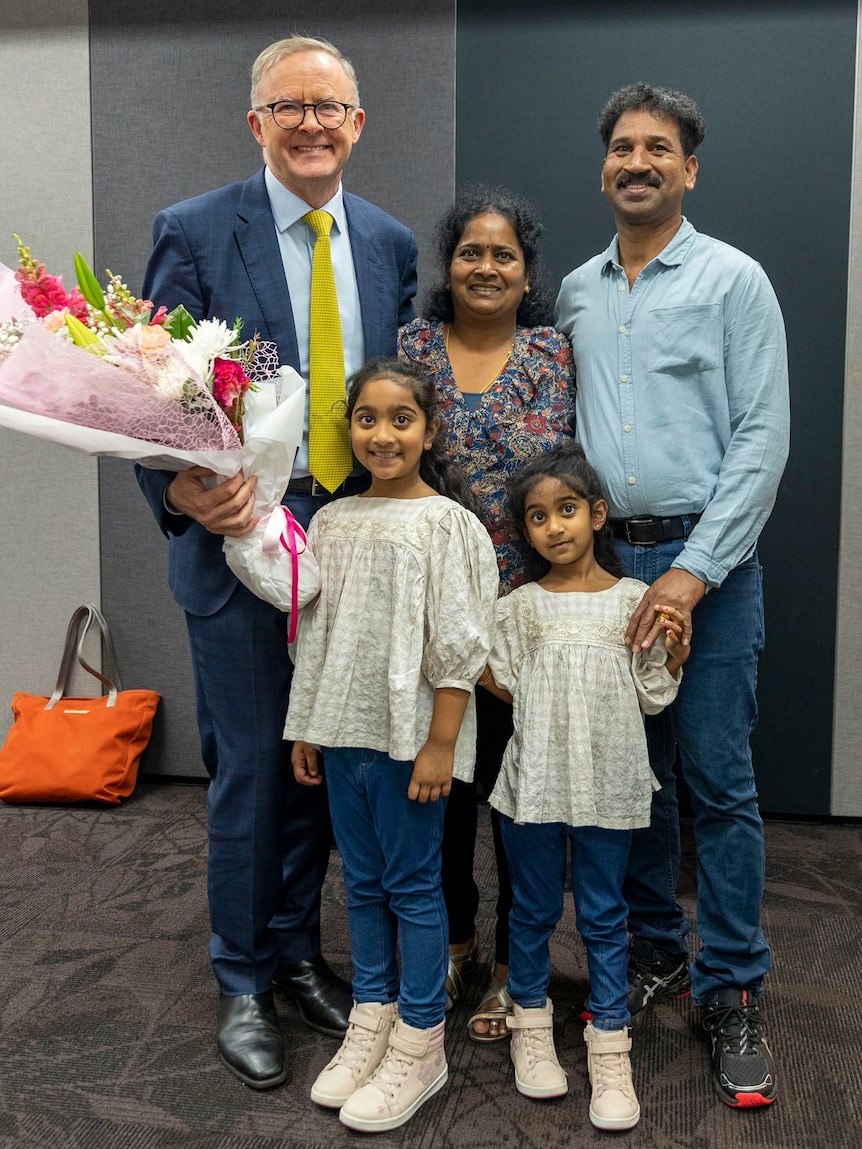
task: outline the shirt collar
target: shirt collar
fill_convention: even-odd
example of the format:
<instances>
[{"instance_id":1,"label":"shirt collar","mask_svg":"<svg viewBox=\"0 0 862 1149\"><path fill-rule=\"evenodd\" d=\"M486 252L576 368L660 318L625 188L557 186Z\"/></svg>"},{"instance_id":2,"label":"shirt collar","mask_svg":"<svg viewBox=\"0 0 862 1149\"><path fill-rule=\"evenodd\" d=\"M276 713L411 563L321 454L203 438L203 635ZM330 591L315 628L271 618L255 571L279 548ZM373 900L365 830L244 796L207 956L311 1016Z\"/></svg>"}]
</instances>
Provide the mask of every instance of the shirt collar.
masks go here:
<instances>
[{"instance_id":1,"label":"shirt collar","mask_svg":"<svg viewBox=\"0 0 862 1149\"><path fill-rule=\"evenodd\" d=\"M683 216L681 225L677 232L668 244L651 262L660 262L666 266L677 266L683 262L695 239L696 232L692 224ZM602 255L601 270L603 274L611 270L622 269L619 262L618 247L618 236L615 235L609 246Z\"/></svg>"},{"instance_id":2,"label":"shirt collar","mask_svg":"<svg viewBox=\"0 0 862 1149\"><path fill-rule=\"evenodd\" d=\"M313 208L281 183L272 173L269 168L265 167L264 175L266 187L274 220L279 233L284 232L298 221ZM342 186L340 183L335 194L321 209L329 212L334 218L334 230L344 234L347 228Z\"/></svg>"}]
</instances>

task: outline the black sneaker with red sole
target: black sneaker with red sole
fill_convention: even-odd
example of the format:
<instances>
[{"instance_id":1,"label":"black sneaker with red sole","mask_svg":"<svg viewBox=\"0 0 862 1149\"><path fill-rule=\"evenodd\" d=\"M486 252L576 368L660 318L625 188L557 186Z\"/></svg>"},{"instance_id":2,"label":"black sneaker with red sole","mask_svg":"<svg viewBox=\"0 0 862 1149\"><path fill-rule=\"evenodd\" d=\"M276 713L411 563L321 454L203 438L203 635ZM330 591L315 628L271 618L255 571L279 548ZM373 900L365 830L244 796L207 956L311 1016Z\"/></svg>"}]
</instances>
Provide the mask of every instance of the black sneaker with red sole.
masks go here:
<instances>
[{"instance_id":1,"label":"black sneaker with red sole","mask_svg":"<svg viewBox=\"0 0 862 1149\"><path fill-rule=\"evenodd\" d=\"M763 1023L757 1005L748 991L729 988L710 995L703 1010L702 1025L711 1045L712 1079L718 1095L726 1105L737 1108L752 1108L770 1105L776 1100L777 1091L773 1056L763 1034Z\"/></svg>"}]
</instances>

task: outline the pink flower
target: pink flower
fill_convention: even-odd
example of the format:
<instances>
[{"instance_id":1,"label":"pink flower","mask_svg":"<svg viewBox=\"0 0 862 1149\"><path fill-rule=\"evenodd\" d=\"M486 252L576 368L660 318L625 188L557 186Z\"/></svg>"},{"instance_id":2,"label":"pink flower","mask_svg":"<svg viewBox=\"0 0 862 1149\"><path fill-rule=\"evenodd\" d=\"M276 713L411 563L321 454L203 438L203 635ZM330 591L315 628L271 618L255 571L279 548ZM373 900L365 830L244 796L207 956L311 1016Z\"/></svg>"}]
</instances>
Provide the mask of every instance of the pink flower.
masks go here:
<instances>
[{"instance_id":1,"label":"pink flower","mask_svg":"<svg viewBox=\"0 0 862 1149\"><path fill-rule=\"evenodd\" d=\"M149 324L153 326L159 326L163 324L168 312L167 306L162 305L158 309L149 319ZM144 306L152 307L152 301L145 301Z\"/></svg>"},{"instance_id":2,"label":"pink flower","mask_svg":"<svg viewBox=\"0 0 862 1149\"><path fill-rule=\"evenodd\" d=\"M44 264L36 264L35 267L18 267L15 277L19 284L22 297L38 317L42 318L56 311L67 310L84 323L88 322L89 315L86 302L77 287L67 294L62 285L62 276L48 275Z\"/></svg>"},{"instance_id":3,"label":"pink flower","mask_svg":"<svg viewBox=\"0 0 862 1149\"><path fill-rule=\"evenodd\" d=\"M60 311L67 307L68 297L63 288L59 277L45 275L35 280L19 279L22 297L40 319L54 311Z\"/></svg>"},{"instance_id":4,"label":"pink flower","mask_svg":"<svg viewBox=\"0 0 862 1149\"><path fill-rule=\"evenodd\" d=\"M65 326L64 313L60 311L52 312L43 319L43 327L50 332L55 333Z\"/></svg>"},{"instance_id":5,"label":"pink flower","mask_svg":"<svg viewBox=\"0 0 862 1149\"><path fill-rule=\"evenodd\" d=\"M144 324L134 324L121 331L113 331L112 350L116 340L118 355L138 354L145 362L158 363L165 359L171 354L172 348L171 338L168 332L161 326L152 327Z\"/></svg>"},{"instance_id":6,"label":"pink flower","mask_svg":"<svg viewBox=\"0 0 862 1149\"><path fill-rule=\"evenodd\" d=\"M68 301L67 306L69 311L78 319L83 323L88 324L89 320L89 307L79 289L76 286L68 295Z\"/></svg>"},{"instance_id":7,"label":"pink flower","mask_svg":"<svg viewBox=\"0 0 862 1149\"><path fill-rule=\"evenodd\" d=\"M216 357L213 362L213 393L218 403L227 410L233 406L236 402L249 388L250 382L242 368L238 363L232 360Z\"/></svg>"}]
</instances>

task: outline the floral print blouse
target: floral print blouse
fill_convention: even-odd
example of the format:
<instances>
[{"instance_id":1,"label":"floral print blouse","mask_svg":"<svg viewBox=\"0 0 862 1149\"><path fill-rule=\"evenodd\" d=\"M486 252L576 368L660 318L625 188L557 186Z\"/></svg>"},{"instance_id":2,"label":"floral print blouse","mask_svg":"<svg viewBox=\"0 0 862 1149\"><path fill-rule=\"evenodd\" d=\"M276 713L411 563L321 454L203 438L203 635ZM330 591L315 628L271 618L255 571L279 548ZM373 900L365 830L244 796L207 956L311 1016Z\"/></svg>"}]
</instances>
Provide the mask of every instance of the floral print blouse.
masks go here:
<instances>
[{"instance_id":1,"label":"floral print blouse","mask_svg":"<svg viewBox=\"0 0 862 1149\"><path fill-rule=\"evenodd\" d=\"M417 319L399 331L399 357L420 363L432 372L437 382L441 416L447 433L451 457L464 469L484 509L488 527L496 551L503 594L524 582L529 547L507 515L505 483L521 463L574 435L575 387L572 351L567 338L551 328L519 328L508 363L492 386L480 397L475 411L471 413L454 379L444 340L443 324Z\"/></svg>"}]
</instances>

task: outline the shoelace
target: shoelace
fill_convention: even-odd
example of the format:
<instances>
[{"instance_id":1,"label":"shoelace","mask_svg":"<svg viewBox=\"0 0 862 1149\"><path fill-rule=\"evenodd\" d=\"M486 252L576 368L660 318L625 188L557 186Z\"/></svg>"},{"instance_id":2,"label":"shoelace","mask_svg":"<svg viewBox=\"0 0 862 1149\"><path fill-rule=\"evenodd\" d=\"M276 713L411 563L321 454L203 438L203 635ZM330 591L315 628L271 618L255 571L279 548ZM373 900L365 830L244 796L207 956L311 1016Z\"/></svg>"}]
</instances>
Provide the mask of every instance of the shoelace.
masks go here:
<instances>
[{"instance_id":1,"label":"shoelace","mask_svg":"<svg viewBox=\"0 0 862 1149\"><path fill-rule=\"evenodd\" d=\"M555 1061L556 1057L553 1045L553 1034L552 1029L535 1027L516 1031L519 1035L529 1068L542 1061Z\"/></svg>"},{"instance_id":2,"label":"shoelace","mask_svg":"<svg viewBox=\"0 0 862 1149\"><path fill-rule=\"evenodd\" d=\"M351 1023L346 1038L339 1053L338 1060L351 1069L360 1069L369 1055L371 1045L376 1036L373 1031Z\"/></svg>"},{"instance_id":3,"label":"shoelace","mask_svg":"<svg viewBox=\"0 0 862 1149\"><path fill-rule=\"evenodd\" d=\"M707 1027L716 1036L720 1035L722 1048L725 1052L743 1055L748 1054L757 1054L760 1038L759 1030L760 1016L753 1007L737 1006L730 1006L708 1021Z\"/></svg>"},{"instance_id":4,"label":"shoelace","mask_svg":"<svg viewBox=\"0 0 862 1149\"><path fill-rule=\"evenodd\" d=\"M593 1088L598 1092L609 1090L616 1090L628 1095L631 1085L630 1076L627 1070L624 1054L610 1052L606 1053L593 1051Z\"/></svg>"},{"instance_id":5,"label":"shoelace","mask_svg":"<svg viewBox=\"0 0 862 1149\"><path fill-rule=\"evenodd\" d=\"M400 1087L412 1067L413 1059L407 1055L401 1053L392 1047L388 1046L385 1055L370 1079L370 1083L376 1085L385 1095L391 1095Z\"/></svg>"}]
</instances>

